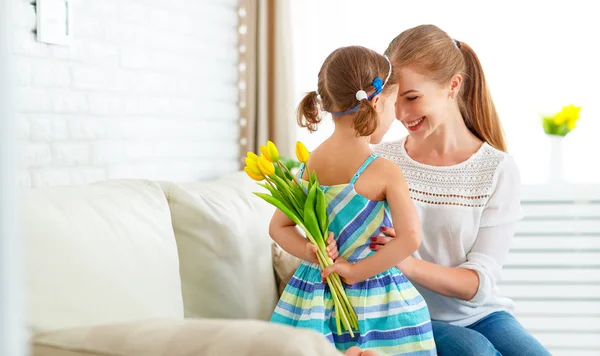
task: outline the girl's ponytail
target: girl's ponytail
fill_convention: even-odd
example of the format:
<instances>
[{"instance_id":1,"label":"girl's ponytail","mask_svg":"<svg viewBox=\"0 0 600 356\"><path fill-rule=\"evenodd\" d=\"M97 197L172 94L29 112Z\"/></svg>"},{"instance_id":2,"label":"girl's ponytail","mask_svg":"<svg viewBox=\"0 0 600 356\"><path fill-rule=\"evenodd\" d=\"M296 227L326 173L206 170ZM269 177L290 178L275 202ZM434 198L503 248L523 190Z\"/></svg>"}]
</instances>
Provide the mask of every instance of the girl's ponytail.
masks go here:
<instances>
[{"instance_id":1,"label":"girl's ponytail","mask_svg":"<svg viewBox=\"0 0 600 356\"><path fill-rule=\"evenodd\" d=\"M357 136L361 137L368 136L372 135L377 128L378 124L377 113L375 109L371 103L366 99L360 100L360 107L356 112L353 119L353 125L356 131Z\"/></svg>"},{"instance_id":2,"label":"girl's ponytail","mask_svg":"<svg viewBox=\"0 0 600 356\"><path fill-rule=\"evenodd\" d=\"M318 95L316 91L311 91L302 99L298 107L297 114L297 122L300 127L306 128L311 132L316 131L318 125L321 121L319 106L319 100Z\"/></svg>"}]
</instances>

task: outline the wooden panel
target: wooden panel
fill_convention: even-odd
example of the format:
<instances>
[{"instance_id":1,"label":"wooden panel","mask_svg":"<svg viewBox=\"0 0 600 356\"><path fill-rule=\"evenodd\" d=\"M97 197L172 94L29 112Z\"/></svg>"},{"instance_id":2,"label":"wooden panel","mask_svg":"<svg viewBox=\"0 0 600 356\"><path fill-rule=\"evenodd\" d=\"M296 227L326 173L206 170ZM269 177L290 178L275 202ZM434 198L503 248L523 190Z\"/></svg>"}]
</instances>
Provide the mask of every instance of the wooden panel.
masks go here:
<instances>
[{"instance_id":1,"label":"wooden panel","mask_svg":"<svg viewBox=\"0 0 600 356\"><path fill-rule=\"evenodd\" d=\"M600 316L593 316L589 317L579 316L552 316L548 317L540 316L518 316L518 319L524 327L533 332L593 332L600 333Z\"/></svg>"},{"instance_id":2,"label":"wooden panel","mask_svg":"<svg viewBox=\"0 0 600 356\"><path fill-rule=\"evenodd\" d=\"M526 236L518 236L513 239L511 250L516 251L553 250L562 251L571 250L600 250L600 235L595 236Z\"/></svg>"},{"instance_id":3,"label":"wooden panel","mask_svg":"<svg viewBox=\"0 0 600 356\"><path fill-rule=\"evenodd\" d=\"M516 233L519 235L530 234L567 235L590 234L600 235L600 219L595 219L593 220L561 220L563 221L555 220L523 220L518 223Z\"/></svg>"},{"instance_id":4,"label":"wooden panel","mask_svg":"<svg viewBox=\"0 0 600 356\"><path fill-rule=\"evenodd\" d=\"M571 350L583 349L586 351L595 349L600 349L600 333L575 333L553 332L546 333L546 332L535 333L536 338L544 345L549 348L557 347L558 348L568 348Z\"/></svg>"},{"instance_id":5,"label":"wooden panel","mask_svg":"<svg viewBox=\"0 0 600 356\"><path fill-rule=\"evenodd\" d=\"M505 267L515 266L560 266L575 267L579 266L596 267L600 267L600 251L597 250L593 252L546 252L542 251L538 252L526 252L512 251L510 252Z\"/></svg>"},{"instance_id":6,"label":"wooden panel","mask_svg":"<svg viewBox=\"0 0 600 356\"><path fill-rule=\"evenodd\" d=\"M537 184L533 185L523 185L522 190L522 202L529 202L533 201L540 202L571 201L585 203L591 201L600 201L600 184L576 184L544 185Z\"/></svg>"},{"instance_id":7,"label":"wooden panel","mask_svg":"<svg viewBox=\"0 0 600 356\"><path fill-rule=\"evenodd\" d=\"M523 186L522 202L525 218L519 222L508 259L503 269L503 279L499 286L501 293L516 300L516 318L555 356L600 356L600 185Z\"/></svg>"},{"instance_id":8,"label":"wooden panel","mask_svg":"<svg viewBox=\"0 0 600 356\"><path fill-rule=\"evenodd\" d=\"M600 268L578 268L580 269L549 268L545 269L541 268L513 268L507 267L503 269L503 279L501 284L509 284L513 282L521 283L530 282L562 283L581 283L586 282L594 284L600 284Z\"/></svg>"},{"instance_id":9,"label":"wooden panel","mask_svg":"<svg viewBox=\"0 0 600 356\"><path fill-rule=\"evenodd\" d=\"M551 284L525 285L500 285L499 288L502 294L510 298L525 299L529 299L533 298L538 299L558 300L562 299L583 300L595 300L600 301L600 284L590 285L558 285L550 283Z\"/></svg>"},{"instance_id":10,"label":"wooden panel","mask_svg":"<svg viewBox=\"0 0 600 356\"><path fill-rule=\"evenodd\" d=\"M516 314L519 316L596 316L600 316L600 300L594 301L565 300L557 301L551 301L540 298L542 299L532 301L516 299Z\"/></svg>"},{"instance_id":11,"label":"wooden panel","mask_svg":"<svg viewBox=\"0 0 600 356\"><path fill-rule=\"evenodd\" d=\"M596 348L587 350L573 350L572 348L566 347L568 348L552 348L549 350L553 356L596 356L600 355L600 348Z\"/></svg>"},{"instance_id":12,"label":"wooden panel","mask_svg":"<svg viewBox=\"0 0 600 356\"><path fill-rule=\"evenodd\" d=\"M528 204L525 201L522 205L523 210L527 219L532 218L538 218L542 217L544 218L551 217L561 219L577 217L581 218L600 217L600 204L574 204L570 203L562 204L549 204L545 205L541 204Z\"/></svg>"}]
</instances>

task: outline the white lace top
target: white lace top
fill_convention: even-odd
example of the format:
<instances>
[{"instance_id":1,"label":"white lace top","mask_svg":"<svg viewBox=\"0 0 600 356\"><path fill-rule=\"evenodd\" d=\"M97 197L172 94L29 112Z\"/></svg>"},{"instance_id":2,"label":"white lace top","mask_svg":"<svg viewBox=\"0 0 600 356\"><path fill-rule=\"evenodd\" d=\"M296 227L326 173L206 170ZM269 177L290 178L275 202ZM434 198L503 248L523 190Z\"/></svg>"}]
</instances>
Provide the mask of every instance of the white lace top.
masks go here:
<instances>
[{"instance_id":1,"label":"white lace top","mask_svg":"<svg viewBox=\"0 0 600 356\"><path fill-rule=\"evenodd\" d=\"M431 166L415 161L406 154L404 138L399 141L381 144L375 148L375 152L399 165L402 169L421 220L423 236L422 242L414 257L442 265L472 269L478 273L480 282L477 293L471 301L464 301L439 295L420 286L416 286L428 303L432 319L444 321L466 327L491 313L502 310L513 312L513 303L510 299L502 297L498 291L497 284L501 277L501 269L507 257L517 221L523 216L520 204L520 173L511 156L484 143L479 150L464 162L450 166Z\"/></svg>"}]
</instances>

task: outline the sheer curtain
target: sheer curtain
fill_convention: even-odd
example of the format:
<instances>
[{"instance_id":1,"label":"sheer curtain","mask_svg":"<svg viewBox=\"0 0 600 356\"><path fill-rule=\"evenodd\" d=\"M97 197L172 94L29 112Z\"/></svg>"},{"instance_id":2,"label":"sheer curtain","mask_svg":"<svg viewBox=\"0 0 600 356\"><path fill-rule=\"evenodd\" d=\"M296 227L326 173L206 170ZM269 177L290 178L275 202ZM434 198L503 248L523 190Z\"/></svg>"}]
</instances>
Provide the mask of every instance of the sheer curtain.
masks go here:
<instances>
[{"instance_id":1,"label":"sheer curtain","mask_svg":"<svg viewBox=\"0 0 600 356\"><path fill-rule=\"evenodd\" d=\"M578 128L567 136L564 145L565 178L572 183L600 183L600 168L598 156L600 152L600 106L597 101L600 96L600 42L597 36L600 32L600 24L592 4L582 0L562 1L524 1L482 2L471 0L413 2L386 0L377 0L369 2L354 0L291 0L295 99L297 104L303 95L316 87L318 71L322 62L331 51L340 46L358 44L383 52L391 39L405 29L421 24L435 24L457 39L465 42L474 48L481 60L506 133L510 152L516 159L521 169L523 184L542 183L546 181L550 145L540 126L540 113L553 112L570 103L583 106ZM301 129L297 129L297 137L312 149L332 131L332 124L329 117L321 129L312 135ZM406 134L405 129L396 123L384 140L394 140Z\"/></svg>"},{"instance_id":2,"label":"sheer curtain","mask_svg":"<svg viewBox=\"0 0 600 356\"><path fill-rule=\"evenodd\" d=\"M258 152L259 145L264 145L267 140L273 140L278 146L283 156L293 155L296 136L293 123L294 101L291 48L289 41L290 33L290 10L288 1L266 0L240 0L240 7L240 107L241 115L240 124L241 128L240 155L242 167L248 150Z\"/></svg>"}]
</instances>

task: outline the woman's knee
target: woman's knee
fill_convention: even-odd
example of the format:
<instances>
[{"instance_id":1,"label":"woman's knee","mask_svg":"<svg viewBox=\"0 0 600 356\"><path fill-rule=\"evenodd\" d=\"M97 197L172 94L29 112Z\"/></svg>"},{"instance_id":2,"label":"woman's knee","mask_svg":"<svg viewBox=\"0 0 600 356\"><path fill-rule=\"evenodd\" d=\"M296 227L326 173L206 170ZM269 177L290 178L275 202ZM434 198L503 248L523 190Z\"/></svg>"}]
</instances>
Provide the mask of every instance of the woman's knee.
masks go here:
<instances>
[{"instance_id":1,"label":"woman's knee","mask_svg":"<svg viewBox=\"0 0 600 356\"><path fill-rule=\"evenodd\" d=\"M483 335L476 331L463 327L443 323L433 327L433 332L438 354L441 356L459 355L464 356L497 356L501 355L495 348L493 344Z\"/></svg>"}]
</instances>

